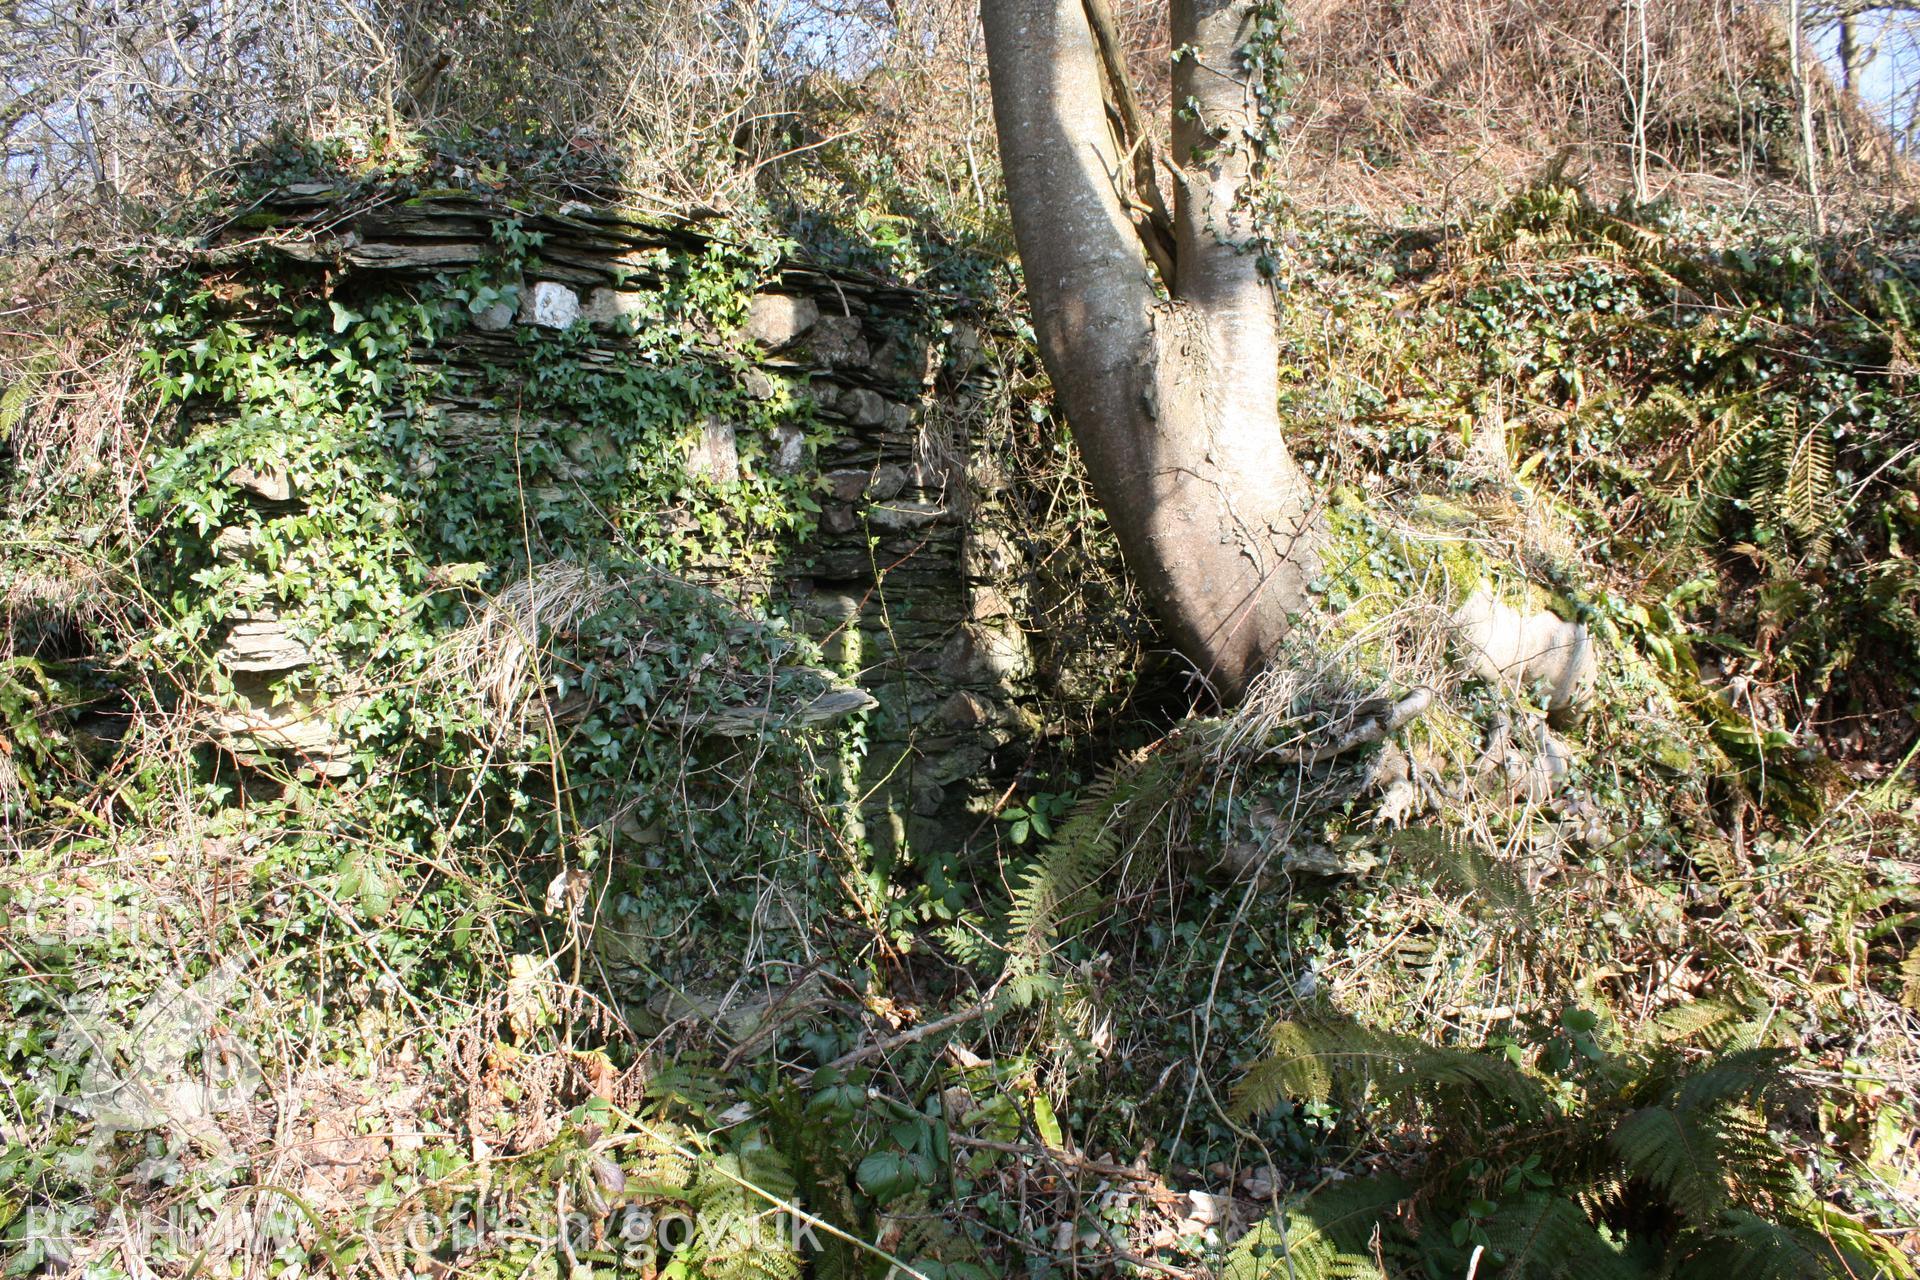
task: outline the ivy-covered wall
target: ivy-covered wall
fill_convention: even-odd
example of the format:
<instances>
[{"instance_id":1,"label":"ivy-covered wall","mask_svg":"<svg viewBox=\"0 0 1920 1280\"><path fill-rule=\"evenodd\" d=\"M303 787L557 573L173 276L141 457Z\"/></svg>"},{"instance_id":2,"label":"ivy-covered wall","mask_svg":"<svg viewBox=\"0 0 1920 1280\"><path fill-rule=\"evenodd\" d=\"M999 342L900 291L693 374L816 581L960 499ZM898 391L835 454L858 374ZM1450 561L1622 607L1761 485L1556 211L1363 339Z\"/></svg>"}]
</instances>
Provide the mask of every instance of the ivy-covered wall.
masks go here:
<instances>
[{"instance_id":1,"label":"ivy-covered wall","mask_svg":"<svg viewBox=\"0 0 1920 1280\"><path fill-rule=\"evenodd\" d=\"M949 872L1050 719L1023 618L1026 567L1001 465L976 435L989 362L962 300L788 259L781 251L572 204L533 211L454 192L407 194L304 184L276 190L249 209L154 302L148 362L187 425L155 475L155 576L181 624L156 638L214 742L256 775L291 770L344 789L390 793L385 806L436 839L495 839L504 824L538 854L562 856L581 835L646 862L720 848L817 849L819 777L839 806L827 822L864 847L876 909L900 894L893 868L912 849L921 911L961 903Z\"/></svg>"}]
</instances>

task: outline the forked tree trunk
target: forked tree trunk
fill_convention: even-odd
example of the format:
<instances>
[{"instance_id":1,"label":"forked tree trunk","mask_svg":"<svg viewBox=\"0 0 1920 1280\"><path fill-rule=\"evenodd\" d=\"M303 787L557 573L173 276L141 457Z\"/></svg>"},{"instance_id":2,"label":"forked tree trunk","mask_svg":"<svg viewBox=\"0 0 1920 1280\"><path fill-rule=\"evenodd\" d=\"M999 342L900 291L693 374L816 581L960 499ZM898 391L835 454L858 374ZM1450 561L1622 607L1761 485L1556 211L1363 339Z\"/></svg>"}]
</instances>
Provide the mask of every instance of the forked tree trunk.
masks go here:
<instances>
[{"instance_id":1,"label":"forked tree trunk","mask_svg":"<svg viewBox=\"0 0 1920 1280\"><path fill-rule=\"evenodd\" d=\"M996 121L1018 244L1041 353L1124 557L1175 643L1226 702L1236 699L1311 602L1307 585L1318 572L1322 534L1310 485L1285 446L1277 406L1278 343L1272 286L1262 275L1245 193L1257 161L1254 104L1239 58L1251 0L1172 0L1173 47L1191 49L1174 67L1173 101L1198 108L1174 119L1175 255L1163 297L1131 214L1133 162L1108 122L1099 55L1082 0L982 0Z\"/></svg>"}]
</instances>

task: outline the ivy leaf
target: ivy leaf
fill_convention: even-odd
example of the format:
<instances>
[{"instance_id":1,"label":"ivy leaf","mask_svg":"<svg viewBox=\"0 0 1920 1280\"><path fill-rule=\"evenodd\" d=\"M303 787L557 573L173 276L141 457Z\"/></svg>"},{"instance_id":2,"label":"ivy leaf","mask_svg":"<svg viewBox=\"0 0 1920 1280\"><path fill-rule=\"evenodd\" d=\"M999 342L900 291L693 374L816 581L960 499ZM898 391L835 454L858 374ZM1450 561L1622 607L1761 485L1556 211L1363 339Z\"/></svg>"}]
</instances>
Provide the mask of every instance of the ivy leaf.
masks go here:
<instances>
[{"instance_id":1,"label":"ivy leaf","mask_svg":"<svg viewBox=\"0 0 1920 1280\"><path fill-rule=\"evenodd\" d=\"M336 334L343 333L351 325L365 318L360 314L344 307L334 300L329 299L328 304L332 313L332 332Z\"/></svg>"},{"instance_id":2,"label":"ivy leaf","mask_svg":"<svg viewBox=\"0 0 1920 1280\"><path fill-rule=\"evenodd\" d=\"M873 1151L861 1161L856 1171L856 1176L862 1188L881 1203L889 1203L921 1186L931 1178L930 1162L924 1157L893 1150Z\"/></svg>"},{"instance_id":3,"label":"ivy leaf","mask_svg":"<svg viewBox=\"0 0 1920 1280\"><path fill-rule=\"evenodd\" d=\"M1036 1127L1047 1146L1057 1149L1065 1149L1064 1135L1050 1100L1045 1094L1035 1094L1032 1100L1032 1107Z\"/></svg>"}]
</instances>

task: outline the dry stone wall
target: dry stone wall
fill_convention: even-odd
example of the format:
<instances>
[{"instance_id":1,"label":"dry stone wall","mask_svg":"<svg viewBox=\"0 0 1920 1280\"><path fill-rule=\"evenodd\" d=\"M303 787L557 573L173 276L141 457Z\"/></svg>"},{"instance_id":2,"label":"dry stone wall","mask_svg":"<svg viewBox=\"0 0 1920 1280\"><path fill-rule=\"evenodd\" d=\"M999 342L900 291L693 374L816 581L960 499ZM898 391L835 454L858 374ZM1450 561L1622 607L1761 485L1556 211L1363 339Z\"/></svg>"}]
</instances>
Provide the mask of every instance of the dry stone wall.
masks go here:
<instances>
[{"instance_id":1,"label":"dry stone wall","mask_svg":"<svg viewBox=\"0 0 1920 1280\"><path fill-rule=\"evenodd\" d=\"M988 806L1027 759L1043 725L1058 718L1046 703L1023 618L1025 557L998 464L972 439L973 406L988 387L979 335L924 295L846 270L793 262L770 270L739 333L690 335L682 360L749 358L748 391L771 397L778 386L807 399L826 431L809 436L790 426L750 452L777 467L812 477L820 506L816 532L774 563L709 562L699 568L709 585L766 601L822 641L828 660L870 694L859 783L868 837L880 848L930 840L954 849L980 833ZM573 205L545 213L514 212L521 228L540 237L536 264L520 282L516 303L494 303L432 358L477 364L505 354L516 329L589 330L598 340L578 347L579 360L632 359L621 321L658 282L661 253L700 254L707 243L698 231ZM396 285L421 292L489 255L502 209L456 193L346 206L339 191L309 184L267 198L253 222L272 224L269 252L325 268L336 293ZM290 751L333 768L324 720L304 704L276 705L265 692L274 680L310 661L305 647L271 616L235 625L216 657L252 705L221 720L228 745L241 754ZM603 445L566 420L504 416L496 406L450 400L433 405L440 437L508 451L539 435L563 442L565 462L527 478L530 494L568 482L567 467L592 468ZM709 417L688 446L688 473L723 482L744 466L739 424ZM206 257L229 271L263 256L258 229L234 233ZM234 475L257 504L298 503L282 476ZM241 560L247 548L228 545L222 553Z\"/></svg>"}]
</instances>

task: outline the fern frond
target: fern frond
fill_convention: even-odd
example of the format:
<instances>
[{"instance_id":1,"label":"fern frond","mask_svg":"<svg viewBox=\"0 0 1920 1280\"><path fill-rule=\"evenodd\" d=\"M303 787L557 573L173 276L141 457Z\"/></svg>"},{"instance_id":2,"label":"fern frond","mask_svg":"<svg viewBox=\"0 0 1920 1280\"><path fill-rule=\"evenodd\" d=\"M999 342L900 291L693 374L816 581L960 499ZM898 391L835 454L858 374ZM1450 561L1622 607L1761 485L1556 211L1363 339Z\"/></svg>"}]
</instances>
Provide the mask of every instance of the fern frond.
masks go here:
<instances>
[{"instance_id":1,"label":"fern frond","mask_svg":"<svg viewBox=\"0 0 1920 1280\"><path fill-rule=\"evenodd\" d=\"M963 913L954 923L939 927L934 932L949 956L956 964L968 968L979 968L987 965L994 957L994 949L985 934L982 922L971 913Z\"/></svg>"},{"instance_id":2,"label":"fern frond","mask_svg":"<svg viewBox=\"0 0 1920 1280\"><path fill-rule=\"evenodd\" d=\"M1243 1116L1273 1107L1282 1095L1328 1102L1338 1082L1371 1087L1386 1098L1451 1091L1466 1095L1469 1101L1490 1102L1520 1118L1537 1118L1549 1112L1549 1099L1541 1085L1502 1056L1428 1044L1420 1039L1345 1023L1314 1023L1291 1021L1279 1023L1271 1032L1272 1055L1255 1066L1235 1091L1232 1111Z\"/></svg>"},{"instance_id":3,"label":"fern frond","mask_svg":"<svg viewBox=\"0 0 1920 1280\"><path fill-rule=\"evenodd\" d=\"M1716 1116L1702 1116L1664 1106L1648 1106L1626 1116L1609 1136L1609 1143L1634 1174L1665 1195L1678 1211L1697 1224L1708 1224L1729 1202L1728 1178L1722 1155L1722 1132Z\"/></svg>"},{"instance_id":4,"label":"fern frond","mask_svg":"<svg viewBox=\"0 0 1920 1280\"><path fill-rule=\"evenodd\" d=\"M1641 1274L1620 1248L1602 1235L1574 1201L1558 1196L1536 1193L1500 1207L1480 1222L1490 1247L1503 1268L1501 1274L1516 1277L1544 1277L1555 1280L1630 1280Z\"/></svg>"},{"instance_id":5,"label":"fern frond","mask_svg":"<svg viewBox=\"0 0 1920 1280\"><path fill-rule=\"evenodd\" d=\"M1312 1091L1300 1087L1301 1079L1294 1059L1270 1056L1258 1060L1250 1066L1232 1091L1228 1113L1239 1120L1269 1114L1290 1097L1313 1097ZM1330 1092L1331 1079L1325 1082ZM1313 1084L1316 1088L1320 1082L1316 1079Z\"/></svg>"},{"instance_id":6,"label":"fern frond","mask_svg":"<svg viewBox=\"0 0 1920 1280\"><path fill-rule=\"evenodd\" d=\"M1679 1274L1704 1280L1861 1280L1891 1274L1882 1270L1853 1271L1842 1254L1819 1235L1796 1224L1773 1221L1743 1210L1730 1210L1706 1231Z\"/></svg>"},{"instance_id":7,"label":"fern frond","mask_svg":"<svg viewBox=\"0 0 1920 1280\"><path fill-rule=\"evenodd\" d=\"M1742 1048L1716 1055L1700 1067L1681 1076L1668 1094L1673 1106L1681 1110L1696 1111L1720 1107L1730 1103L1755 1103L1786 1088L1790 1082L1782 1070L1795 1056L1784 1050L1764 1048Z\"/></svg>"},{"instance_id":8,"label":"fern frond","mask_svg":"<svg viewBox=\"0 0 1920 1280\"><path fill-rule=\"evenodd\" d=\"M1747 412L1750 406L1746 397L1735 397L1713 404L1704 404L1688 393L1664 386L1650 393L1642 407L1643 431L1646 419L1654 419L1666 432L1682 427L1687 433L1681 449L1655 472L1656 493L1671 499L1712 489L1714 480L1752 444L1758 420Z\"/></svg>"},{"instance_id":9,"label":"fern frond","mask_svg":"<svg viewBox=\"0 0 1920 1280\"><path fill-rule=\"evenodd\" d=\"M1776 457L1768 470L1779 479L1777 486L1768 496L1768 504L1779 523L1798 536L1813 554L1824 554L1831 539L1836 497L1833 441L1823 425L1819 421L1775 434Z\"/></svg>"},{"instance_id":10,"label":"fern frond","mask_svg":"<svg viewBox=\"0 0 1920 1280\"><path fill-rule=\"evenodd\" d=\"M803 1270L803 1258L784 1243L793 1236L778 1229L779 1204L768 1201L768 1195L791 1202L798 1184L783 1158L772 1149L760 1148L741 1154L725 1154L699 1164L687 1196L698 1220L719 1224L720 1229L700 1234L699 1273L708 1280L798 1280ZM749 1190L744 1182L760 1189Z\"/></svg>"},{"instance_id":11,"label":"fern frond","mask_svg":"<svg viewBox=\"0 0 1920 1280\"><path fill-rule=\"evenodd\" d=\"M1694 1046L1716 1050L1751 1048L1757 1029L1751 1015L1736 1005L1716 1000L1699 1000L1663 1011L1652 1020L1649 1029L1659 1043L1668 1046Z\"/></svg>"},{"instance_id":12,"label":"fern frond","mask_svg":"<svg viewBox=\"0 0 1920 1280\"><path fill-rule=\"evenodd\" d=\"M1920 1267L1894 1239L1877 1234L1862 1221L1832 1205L1809 1199L1792 1215L1793 1225L1832 1248L1847 1261L1849 1277L1855 1280L1874 1277L1878 1280L1920 1280Z\"/></svg>"},{"instance_id":13,"label":"fern frond","mask_svg":"<svg viewBox=\"0 0 1920 1280\"><path fill-rule=\"evenodd\" d=\"M1119 855L1120 833L1113 819L1119 782L1118 771L1108 771L1088 787L1074 811L1023 878L1012 899L1008 920L1010 946L1016 958L1032 960L1044 954L1071 905L1083 896Z\"/></svg>"},{"instance_id":14,"label":"fern frond","mask_svg":"<svg viewBox=\"0 0 1920 1280\"><path fill-rule=\"evenodd\" d=\"M1282 1224L1264 1220L1236 1242L1225 1261L1224 1280L1387 1280L1371 1256L1371 1242L1376 1230L1391 1222L1394 1209L1413 1192L1402 1179L1381 1175L1332 1184L1285 1208Z\"/></svg>"},{"instance_id":15,"label":"fern frond","mask_svg":"<svg viewBox=\"0 0 1920 1280\"><path fill-rule=\"evenodd\" d=\"M1726 1114L1720 1121L1721 1150L1731 1189L1739 1204L1746 1209L1779 1212L1807 1197L1806 1181L1762 1119L1749 1111L1737 1110Z\"/></svg>"},{"instance_id":16,"label":"fern frond","mask_svg":"<svg viewBox=\"0 0 1920 1280\"><path fill-rule=\"evenodd\" d=\"M1408 865L1465 899L1469 909L1506 916L1526 926L1535 920L1535 898L1519 865L1495 858L1448 831L1432 827L1408 827L1389 836L1385 844Z\"/></svg>"},{"instance_id":17,"label":"fern frond","mask_svg":"<svg viewBox=\"0 0 1920 1280\"><path fill-rule=\"evenodd\" d=\"M1099 900L1095 887L1141 845L1145 836L1166 813L1175 772L1170 753L1142 754L1113 766L1085 789L1074 811L1023 877L1013 894L1008 917L1009 950L1015 970L1036 968L1063 934L1090 919ZM1129 811L1136 801L1151 801L1153 811L1144 818Z\"/></svg>"},{"instance_id":18,"label":"fern frond","mask_svg":"<svg viewBox=\"0 0 1920 1280\"><path fill-rule=\"evenodd\" d=\"M1654 471L1649 496L1665 510L1674 539L1686 544L1711 541L1722 508L1749 482L1750 460L1761 437L1764 420L1755 411L1751 392L1713 401L1701 401L1694 392L1662 386L1648 395L1639 412L1639 435L1652 441L1681 434L1683 446Z\"/></svg>"}]
</instances>

